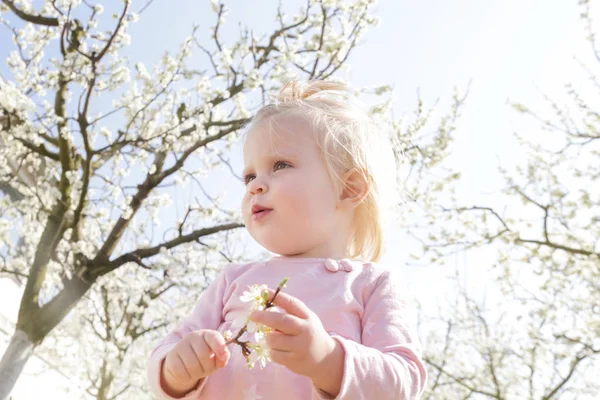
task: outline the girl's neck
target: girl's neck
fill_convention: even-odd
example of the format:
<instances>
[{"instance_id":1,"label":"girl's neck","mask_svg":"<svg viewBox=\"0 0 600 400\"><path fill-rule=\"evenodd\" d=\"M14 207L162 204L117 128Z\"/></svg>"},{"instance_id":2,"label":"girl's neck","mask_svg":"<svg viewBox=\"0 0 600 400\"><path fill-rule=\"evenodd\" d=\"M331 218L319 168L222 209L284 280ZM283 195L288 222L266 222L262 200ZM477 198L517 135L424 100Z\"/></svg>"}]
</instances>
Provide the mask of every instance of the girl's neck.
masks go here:
<instances>
[{"instance_id":1,"label":"girl's neck","mask_svg":"<svg viewBox=\"0 0 600 400\"><path fill-rule=\"evenodd\" d=\"M296 253L279 253L279 255L288 258L308 258L325 259L329 258L334 259L339 259L350 258L349 255L350 239L352 230L347 226L350 222L338 226L333 232L329 240L315 244L309 248L305 248L301 251Z\"/></svg>"},{"instance_id":2,"label":"girl's neck","mask_svg":"<svg viewBox=\"0 0 600 400\"><path fill-rule=\"evenodd\" d=\"M305 252L293 254L279 254L279 257L283 258L287 258L310 259L340 259L349 258L347 251L326 251L314 249L313 250Z\"/></svg>"}]
</instances>

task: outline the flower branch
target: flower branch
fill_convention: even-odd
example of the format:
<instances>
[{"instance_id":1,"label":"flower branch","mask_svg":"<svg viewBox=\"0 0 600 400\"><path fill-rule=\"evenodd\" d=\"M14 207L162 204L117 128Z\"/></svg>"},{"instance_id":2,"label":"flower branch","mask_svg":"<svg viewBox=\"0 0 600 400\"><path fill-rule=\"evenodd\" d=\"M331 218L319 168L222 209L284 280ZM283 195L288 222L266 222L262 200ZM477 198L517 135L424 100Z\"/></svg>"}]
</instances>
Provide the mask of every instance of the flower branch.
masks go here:
<instances>
[{"instance_id":1,"label":"flower branch","mask_svg":"<svg viewBox=\"0 0 600 400\"><path fill-rule=\"evenodd\" d=\"M242 353L246 359L249 368L253 368L254 364L258 361L262 369L270 359L267 345L266 344L266 335L272 331L268 326L257 324L250 320L250 314L256 310L266 310L274 307L274 301L279 293L286 285L288 278L285 278L278 286L271 300L269 300L269 292L266 285L253 285L249 287L250 291L245 291L240 298L243 302L251 302L251 306L248 315L244 317L244 325L234 337L231 331L224 332L224 337L227 345L234 343L240 346ZM246 332L255 334L256 343L241 340L241 338Z\"/></svg>"}]
</instances>

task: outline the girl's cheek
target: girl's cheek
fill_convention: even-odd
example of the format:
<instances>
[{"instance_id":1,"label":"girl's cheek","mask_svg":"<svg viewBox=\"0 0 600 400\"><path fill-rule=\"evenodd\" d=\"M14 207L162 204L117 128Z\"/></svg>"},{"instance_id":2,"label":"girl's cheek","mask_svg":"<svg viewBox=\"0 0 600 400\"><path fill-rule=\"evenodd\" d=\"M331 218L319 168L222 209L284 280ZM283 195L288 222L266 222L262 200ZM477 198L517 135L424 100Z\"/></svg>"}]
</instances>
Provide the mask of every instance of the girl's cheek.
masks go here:
<instances>
[{"instance_id":1,"label":"girl's cheek","mask_svg":"<svg viewBox=\"0 0 600 400\"><path fill-rule=\"evenodd\" d=\"M242 218L245 222L249 216L248 215L248 211L249 203L247 197L245 196L243 200L241 206L241 210Z\"/></svg>"}]
</instances>

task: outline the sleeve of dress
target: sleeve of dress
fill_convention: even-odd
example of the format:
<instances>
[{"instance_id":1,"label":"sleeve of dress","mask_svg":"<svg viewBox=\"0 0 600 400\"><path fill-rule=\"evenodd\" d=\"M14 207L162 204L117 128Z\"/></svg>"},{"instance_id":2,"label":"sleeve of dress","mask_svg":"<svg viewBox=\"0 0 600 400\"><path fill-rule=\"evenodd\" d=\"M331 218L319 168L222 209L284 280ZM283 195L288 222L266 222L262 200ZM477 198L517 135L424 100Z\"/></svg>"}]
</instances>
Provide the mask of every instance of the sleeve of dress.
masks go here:
<instances>
[{"instance_id":1,"label":"sleeve of dress","mask_svg":"<svg viewBox=\"0 0 600 400\"><path fill-rule=\"evenodd\" d=\"M369 399L388 400L397 399L419 399L423 394L427 379L427 373L421 357L421 346L416 333L416 325L415 310L402 293L401 286L390 271L386 271L378 278L373 291L367 300L361 322L362 326L362 344L335 335L332 337L341 344L345 352L343 377L339 394L334 399ZM314 399L333 399L325 393L315 388Z\"/></svg>"},{"instance_id":2,"label":"sleeve of dress","mask_svg":"<svg viewBox=\"0 0 600 400\"><path fill-rule=\"evenodd\" d=\"M208 329L217 330L223 319L222 315L224 296L227 283L226 284L225 274L227 267L223 268L215 279L201 295L192 313L176 326L156 347L153 351L150 357L147 370L149 387L151 391L157 399L163 400L180 399L196 399L206 383L206 378L202 379L196 387L183 397L176 398L168 395L163 389L160 382L160 371L167 354L184 336L193 331L203 329Z\"/></svg>"}]
</instances>

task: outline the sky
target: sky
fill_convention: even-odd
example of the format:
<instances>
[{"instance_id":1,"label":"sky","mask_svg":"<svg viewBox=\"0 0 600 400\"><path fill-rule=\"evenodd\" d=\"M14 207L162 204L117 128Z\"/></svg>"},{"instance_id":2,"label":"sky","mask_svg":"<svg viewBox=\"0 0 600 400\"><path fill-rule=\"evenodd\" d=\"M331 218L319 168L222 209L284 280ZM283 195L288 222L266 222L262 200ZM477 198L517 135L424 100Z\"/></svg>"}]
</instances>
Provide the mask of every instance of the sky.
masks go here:
<instances>
[{"instance_id":1,"label":"sky","mask_svg":"<svg viewBox=\"0 0 600 400\"><path fill-rule=\"evenodd\" d=\"M464 92L469 87L469 94L456 132L450 164L463 174L459 186L461 196L472 201L494 202L496 191L503 185L496 170L499 162L506 166L521 160L523 156L512 135L513 131L536 131L536 125L522 119L507 106L509 100L519 101L533 108L545 108L543 96L547 94L560 98L563 86L581 71L572 60L574 55L592 65L591 53L579 15L581 11L577 0L563 1L525 0L419 0L379 0L373 13L381 19L380 25L370 30L348 61L351 66L350 83L357 88L389 84L394 87L393 106L395 116L410 115L414 110L418 91L425 104L433 105L438 99L437 116L447 112L454 88ZM190 33L194 24L200 25L200 36L209 41L208 32L215 20L208 1L188 0L172 1L154 0L130 29L132 44L124 53L132 62L143 61L149 68L167 51L176 51L179 45ZM447 270L436 266L411 266L407 257L415 244L400 231L396 231L385 261L403 268L414 291L418 293L439 292L446 284L443 279L432 281L426 278L432 273L442 276ZM231 9L224 32L225 38L234 36L239 21L258 31L269 32L274 28L276 0L233 0L224 2ZM485 267L493 261L490 251L458 255L453 261L454 265L466 269L470 280L476 283L485 279ZM243 187L230 179L225 198L226 204L235 208L241 198ZM228 172L222 171L208 180L206 187L213 194L219 193ZM283 2L288 10L297 10L306 1L291 0ZM237 148L232 155L232 162L241 171L241 152ZM134 1L132 9L139 10L146 1ZM173 220L173 213L166 210L162 217ZM185 196L175 196L182 203ZM0 56L7 50L0 47ZM111 18L107 11L103 17ZM4 64L0 71L7 71Z\"/></svg>"}]
</instances>

